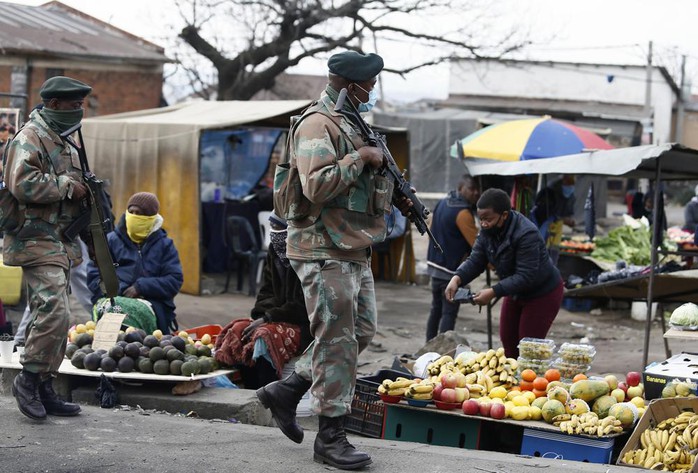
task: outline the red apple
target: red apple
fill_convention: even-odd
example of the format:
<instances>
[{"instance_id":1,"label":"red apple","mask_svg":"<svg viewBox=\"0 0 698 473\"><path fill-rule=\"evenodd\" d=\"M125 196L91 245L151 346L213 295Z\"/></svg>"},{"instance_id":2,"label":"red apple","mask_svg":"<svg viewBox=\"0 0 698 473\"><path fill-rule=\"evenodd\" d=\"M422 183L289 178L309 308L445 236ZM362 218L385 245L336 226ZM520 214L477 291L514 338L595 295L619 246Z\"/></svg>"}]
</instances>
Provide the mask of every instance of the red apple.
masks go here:
<instances>
[{"instance_id":1,"label":"red apple","mask_svg":"<svg viewBox=\"0 0 698 473\"><path fill-rule=\"evenodd\" d=\"M479 404L479 411L482 416L484 416L489 417L491 411L492 403L488 402L484 402Z\"/></svg>"},{"instance_id":2,"label":"red apple","mask_svg":"<svg viewBox=\"0 0 698 473\"><path fill-rule=\"evenodd\" d=\"M440 383L436 383L432 393L432 396L434 400L441 400L441 394L443 389L444 389L442 384Z\"/></svg>"},{"instance_id":3,"label":"red apple","mask_svg":"<svg viewBox=\"0 0 698 473\"><path fill-rule=\"evenodd\" d=\"M627 392L628 386L625 382L619 382L618 385L617 389L620 389L624 391L622 392Z\"/></svg>"},{"instance_id":4,"label":"red apple","mask_svg":"<svg viewBox=\"0 0 698 473\"><path fill-rule=\"evenodd\" d=\"M469 399L470 394L468 388L464 387L456 387L455 390L456 392L457 402L461 403L468 399Z\"/></svg>"},{"instance_id":5,"label":"red apple","mask_svg":"<svg viewBox=\"0 0 698 473\"><path fill-rule=\"evenodd\" d=\"M502 419L505 417L506 413L506 409L504 405L505 404L497 403L492 403L490 410L490 416L495 419Z\"/></svg>"},{"instance_id":6,"label":"red apple","mask_svg":"<svg viewBox=\"0 0 698 473\"><path fill-rule=\"evenodd\" d=\"M457 380L456 376L452 373L449 372L444 374L440 376L440 381L444 388L455 388L457 385Z\"/></svg>"},{"instance_id":7,"label":"red apple","mask_svg":"<svg viewBox=\"0 0 698 473\"><path fill-rule=\"evenodd\" d=\"M479 403L475 400L471 399L463 402L462 409L465 415L477 415L479 412L479 408L480 410Z\"/></svg>"},{"instance_id":8,"label":"red apple","mask_svg":"<svg viewBox=\"0 0 698 473\"><path fill-rule=\"evenodd\" d=\"M457 401L457 394L454 388L444 388L441 393L441 400L442 402L451 403L456 403Z\"/></svg>"},{"instance_id":9,"label":"red apple","mask_svg":"<svg viewBox=\"0 0 698 473\"><path fill-rule=\"evenodd\" d=\"M628 372L626 376L626 382L628 386L637 386L641 381L641 374L638 372L632 371L634 372Z\"/></svg>"},{"instance_id":10,"label":"red apple","mask_svg":"<svg viewBox=\"0 0 698 473\"><path fill-rule=\"evenodd\" d=\"M459 372L454 374L456 375L455 376L457 381L456 387L461 388L465 388L467 384L466 381L466 376Z\"/></svg>"}]
</instances>

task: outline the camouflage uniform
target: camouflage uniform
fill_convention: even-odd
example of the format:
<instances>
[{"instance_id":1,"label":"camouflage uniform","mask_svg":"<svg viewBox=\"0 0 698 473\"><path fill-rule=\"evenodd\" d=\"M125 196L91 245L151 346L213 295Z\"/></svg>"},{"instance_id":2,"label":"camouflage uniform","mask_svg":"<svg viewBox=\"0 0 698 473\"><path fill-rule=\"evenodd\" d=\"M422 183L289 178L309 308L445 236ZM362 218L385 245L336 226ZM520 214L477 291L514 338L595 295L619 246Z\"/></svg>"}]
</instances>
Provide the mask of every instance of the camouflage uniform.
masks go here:
<instances>
[{"instance_id":1,"label":"camouflage uniform","mask_svg":"<svg viewBox=\"0 0 698 473\"><path fill-rule=\"evenodd\" d=\"M315 413L329 417L338 417L349 413L354 390L358 354L367 347L376 330L376 309L373 279L370 267L370 246L385 239L386 231L384 213L390 210L393 183L362 161L357 149L365 144L347 120L333 110L337 92L328 87L315 108L317 112L306 116L296 128L290 144L291 159L296 162L304 194L312 203L310 214L305 220L289 221L287 254L302 283L312 332L315 339L297 363L296 373L304 379L312 379L311 391L316 400L312 408Z\"/></svg>"},{"instance_id":2,"label":"camouflage uniform","mask_svg":"<svg viewBox=\"0 0 698 473\"><path fill-rule=\"evenodd\" d=\"M61 362L65 348L69 318L69 311L67 295L68 273L71 264L79 264L81 260L81 251L78 241L70 242L63 238L63 231L80 213L79 203L69 200L73 189L72 181L83 181L77 152L71 148L53 131L49 128L37 110L31 113L29 122L17 134L9 146L4 178L9 190L17 199L25 219L23 226L15 233L4 235L3 259L6 265L23 267L33 321L27 338L25 352L21 360L25 370L44 375L56 372Z\"/></svg>"}]
</instances>

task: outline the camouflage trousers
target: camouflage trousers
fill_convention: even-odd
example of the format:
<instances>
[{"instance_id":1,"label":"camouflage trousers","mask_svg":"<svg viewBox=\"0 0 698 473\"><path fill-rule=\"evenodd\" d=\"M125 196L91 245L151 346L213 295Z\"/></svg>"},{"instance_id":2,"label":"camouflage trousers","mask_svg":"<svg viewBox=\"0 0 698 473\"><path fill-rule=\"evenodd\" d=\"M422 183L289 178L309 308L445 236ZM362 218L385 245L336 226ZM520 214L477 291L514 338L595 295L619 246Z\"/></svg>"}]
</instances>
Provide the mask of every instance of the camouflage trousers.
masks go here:
<instances>
[{"instance_id":1,"label":"camouflage trousers","mask_svg":"<svg viewBox=\"0 0 698 473\"><path fill-rule=\"evenodd\" d=\"M29 305L32 319L29 325L25 346L25 351L21 358L21 363L26 371L37 373L41 373L43 379L56 374L65 354L68 328L69 330L68 271L56 265L23 266L24 275L28 290Z\"/></svg>"},{"instance_id":2,"label":"camouflage trousers","mask_svg":"<svg viewBox=\"0 0 698 473\"><path fill-rule=\"evenodd\" d=\"M302 377L312 381L311 409L316 414L329 417L343 416L351 412L351 404L355 387L358 355L366 348L376 332L377 316L373 276L369 264L334 260L314 261L309 262L292 260L291 264L302 284L312 334L315 338L296 363L295 372Z\"/></svg>"}]
</instances>

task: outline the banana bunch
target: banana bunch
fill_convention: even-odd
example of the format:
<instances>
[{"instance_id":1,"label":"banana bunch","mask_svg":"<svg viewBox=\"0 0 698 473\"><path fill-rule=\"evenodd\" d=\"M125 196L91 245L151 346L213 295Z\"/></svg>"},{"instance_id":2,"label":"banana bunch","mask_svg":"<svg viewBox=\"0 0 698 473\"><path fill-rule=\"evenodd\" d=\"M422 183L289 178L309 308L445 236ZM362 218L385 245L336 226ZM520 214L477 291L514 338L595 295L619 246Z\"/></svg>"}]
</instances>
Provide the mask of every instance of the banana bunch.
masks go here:
<instances>
[{"instance_id":1,"label":"banana bunch","mask_svg":"<svg viewBox=\"0 0 698 473\"><path fill-rule=\"evenodd\" d=\"M493 379L482 371L479 371L465 375L466 386L470 393L470 397L476 399L487 395L496 385Z\"/></svg>"},{"instance_id":2,"label":"banana bunch","mask_svg":"<svg viewBox=\"0 0 698 473\"><path fill-rule=\"evenodd\" d=\"M609 434L622 432L623 428L620 421L612 416L608 416L603 419L599 419L598 415L593 412L588 412L580 415L574 414L561 414L553 418L553 424L559 427L561 432L574 435L584 434L592 436L604 436Z\"/></svg>"},{"instance_id":3,"label":"banana bunch","mask_svg":"<svg viewBox=\"0 0 698 473\"><path fill-rule=\"evenodd\" d=\"M433 394L434 384L429 380L423 380L421 381L410 385L405 392L404 397L409 399L420 400L430 400L433 398Z\"/></svg>"},{"instance_id":4,"label":"banana bunch","mask_svg":"<svg viewBox=\"0 0 698 473\"><path fill-rule=\"evenodd\" d=\"M455 371L455 363L452 357L448 355L444 355L427 365L427 372L429 376L437 376L443 371L441 370Z\"/></svg>"},{"instance_id":5,"label":"banana bunch","mask_svg":"<svg viewBox=\"0 0 698 473\"><path fill-rule=\"evenodd\" d=\"M397 377L396 380L385 379L378 388L378 392L382 394L393 396L405 396L405 394L411 385L417 383L422 380L416 379L410 379L402 377Z\"/></svg>"},{"instance_id":6,"label":"banana bunch","mask_svg":"<svg viewBox=\"0 0 698 473\"><path fill-rule=\"evenodd\" d=\"M505 357L504 350L501 346L498 350L491 349L485 352L481 352L466 361L456 360L456 366L462 373L467 375L481 372L488 377L492 379L493 385L491 387L504 386L508 389L517 382L515 377L518 367L518 363L515 359ZM487 389L488 393L492 388ZM478 380L477 384L481 384Z\"/></svg>"},{"instance_id":7,"label":"banana bunch","mask_svg":"<svg viewBox=\"0 0 698 473\"><path fill-rule=\"evenodd\" d=\"M698 414L691 412L683 412L679 416L662 421L654 428L648 428L641 434L639 448L627 451L622 458L623 463L635 465L654 470L673 471L689 473L696 459L695 449L698 448Z\"/></svg>"}]
</instances>

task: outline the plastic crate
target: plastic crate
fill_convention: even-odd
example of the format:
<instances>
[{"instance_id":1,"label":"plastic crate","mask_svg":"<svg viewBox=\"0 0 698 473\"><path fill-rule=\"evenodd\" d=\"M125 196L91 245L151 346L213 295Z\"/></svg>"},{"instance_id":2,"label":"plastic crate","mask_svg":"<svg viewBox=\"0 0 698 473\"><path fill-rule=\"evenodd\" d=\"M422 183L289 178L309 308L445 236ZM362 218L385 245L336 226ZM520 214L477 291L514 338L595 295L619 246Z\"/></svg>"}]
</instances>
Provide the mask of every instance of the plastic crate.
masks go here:
<instances>
[{"instance_id":1,"label":"plastic crate","mask_svg":"<svg viewBox=\"0 0 698 473\"><path fill-rule=\"evenodd\" d=\"M478 449L481 421L463 416L429 408L409 408L394 404L386 405L386 414L384 436L385 440L397 440L468 449Z\"/></svg>"},{"instance_id":2,"label":"plastic crate","mask_svg":"<svg viewBox=\"0 0 698 473\"><path fill-rule=\"evenodd\" d=\"M610 464L614 443L614 438L596 439L573 435L525 428L521 448L521 454L530 456L557 459L571 460L584 462Z\"/></svg>"},{"instance_id":3,"label":"plastic crate","mask_svg":"<svg viewBox=\"0 0 698 473\"><path fill-rule=\"evenodd\" d=\"M400 376L407 377L411 377L411 374L394 370L389 370L380 370L373 375L367 377L357 378L354 396L352 400L351 413L345 416L345 430L365 436L375 438L382 438L385 413L385 407L377 392L377 388L384 379L395 379Z\"/></svg>"},{"instance_id":4,"label":"plastic crate","mask_svg":"<svg viewBox=\"0 0 698 473\"><path fill-rule=\"evenodd\" d=\"M179 329L186 331L192 339L196 340L200 340L205 334L210 334L212 341L210 342L215 344L217 337L221 332L223 328L221 325L215 324L210 324L212 325L207 325L195 327L188 329Z\"/></svg>"},{"instance_id":5,"label":"plastic crate","mask_svg":"<svg viewBox=\"0 0 698 473\"><path fill-rule=\"evenodd\" d=\"M574 298L569 297L563 298L562 307L566 310L572 312L588 312L592 310L595 302L591 299L583 298Z\"/></svg>"}]
</instances>

